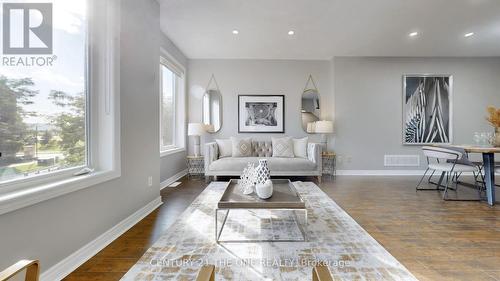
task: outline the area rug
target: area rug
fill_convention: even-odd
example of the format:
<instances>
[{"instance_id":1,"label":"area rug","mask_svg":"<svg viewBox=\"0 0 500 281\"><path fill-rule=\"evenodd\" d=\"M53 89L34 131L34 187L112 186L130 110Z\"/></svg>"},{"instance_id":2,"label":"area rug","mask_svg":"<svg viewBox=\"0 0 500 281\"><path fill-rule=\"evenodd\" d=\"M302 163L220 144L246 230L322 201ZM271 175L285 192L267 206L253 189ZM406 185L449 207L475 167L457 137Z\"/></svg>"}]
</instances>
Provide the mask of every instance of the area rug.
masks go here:
<instances>
[{"instance_id":1,"label":"area rug","mask_svg":"<svg viewBox=\"0 0 500 281\"><path fill-rule=\"evenodd\" d=\"M318 187L313 182L295 182L294 185L306 203L308 211L307 242L215 243L214 213L217 203L228 183L214 182L205 189L166 232L125 275L121 280L195 280L201 265L214 264L216 268L216 280L311 280L313 265L328 265L334 280L417 280L414 276ZM299 240L302 236L293 215L284 211L231 211L220 239L264 238Z\"/></svg>"}]
</instances>

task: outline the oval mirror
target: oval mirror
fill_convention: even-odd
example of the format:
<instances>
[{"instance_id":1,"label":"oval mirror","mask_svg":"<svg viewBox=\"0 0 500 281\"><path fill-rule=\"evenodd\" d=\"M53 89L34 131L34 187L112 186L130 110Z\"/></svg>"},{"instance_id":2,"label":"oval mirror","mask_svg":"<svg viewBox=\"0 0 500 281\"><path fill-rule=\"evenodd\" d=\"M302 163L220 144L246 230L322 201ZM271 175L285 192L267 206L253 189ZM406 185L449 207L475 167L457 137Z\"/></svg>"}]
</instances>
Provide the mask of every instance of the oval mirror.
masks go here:
<instances>
[{"instance_id":1,"label":"oval mirror","mask_svg":"<svg viewBox=\"0 0 500 281\"><path fill-rule=\"evenodd\" d=\"M203 122L209 129L209 133L213 133L217 132L221 129L222 121L222 96L218 90L208 90L203 97L203 107L202 111L203 117Z\"/></svg>"},{"instance_id":2,"label":"oval mirror","mask_svg":"<svg viewBox=\"0 0 500 281\"><path fill-rule=\"evenodd\" d=\"M302 122L302 126L304 131L310 133L307 128L309 123L315 122L320 120L320 105L319 94L316 89L308 89L303 92L302 97L302 106L301 110Z\"/></svg>"}]
</instances>

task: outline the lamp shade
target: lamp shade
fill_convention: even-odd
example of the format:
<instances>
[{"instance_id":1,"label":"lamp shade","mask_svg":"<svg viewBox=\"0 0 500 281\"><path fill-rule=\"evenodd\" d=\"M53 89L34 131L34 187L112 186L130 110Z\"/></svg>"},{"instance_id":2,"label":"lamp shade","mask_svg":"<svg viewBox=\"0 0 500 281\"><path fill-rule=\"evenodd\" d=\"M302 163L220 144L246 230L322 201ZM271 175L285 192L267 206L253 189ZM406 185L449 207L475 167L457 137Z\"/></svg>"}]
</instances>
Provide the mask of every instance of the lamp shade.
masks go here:
<instances>
[{"instance_id":1,"label":"lamp shade","mask_svg":"<svg viewBox=\"0 0 500 281\"><path fill-rule=\"evenodd\" d=\"M310 122L308 123L307 124L307 131L306 129L307 133L313 134L314 132L315 134L315 122Z\"/></svg>"},{"instance_id":2,"label":"lamp shade","mask_svg":"<svg viewBox=\"0 0 500 281\"><path fill-rule=\"evenodd\" d=\"M206 131L205 130L205 125L201 123L189 123L188 126L188 136L199 136L203 135Z\"/></svg>"},{"instance_id":3,"label":"lamp shade","mask_svg":"<svg viewBox=\"0 0 500 281\"><path fill-rule=\"evenodd\" d=\"M205 132L212 133L216 130L215 129L213 124L204 124L205 130Z\"/></svg>"},{"instance_id":4,"label":"lamp shade","mask_svg":"<svg viewBox=\"0 0 500 281\"><path fill-rule=\"evenodd\" d=\"M329 134L333 133L333 122L331 121L319 121L315 122L315 130L314 128L315 133L322 134Z\"/></svg>"}]
</instances>

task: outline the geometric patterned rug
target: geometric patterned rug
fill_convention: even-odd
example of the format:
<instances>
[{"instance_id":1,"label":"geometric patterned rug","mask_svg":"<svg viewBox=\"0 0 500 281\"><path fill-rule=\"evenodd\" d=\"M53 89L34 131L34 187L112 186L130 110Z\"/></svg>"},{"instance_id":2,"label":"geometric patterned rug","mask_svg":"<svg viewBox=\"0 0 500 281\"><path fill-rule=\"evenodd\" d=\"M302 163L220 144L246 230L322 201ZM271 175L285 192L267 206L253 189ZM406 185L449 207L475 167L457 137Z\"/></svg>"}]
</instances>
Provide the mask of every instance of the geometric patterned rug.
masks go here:
<instances>
[{"instance_id":1,"label":"geometric patterned rug","mask_svg":"<svg viewBox=\"0 0 500 281\"><path fill-rule=\"evenodd\" d=\"M311 280L312 267L318 264L327 264L330 268L334 280L418 280L327 195L311 182L294 182L295 187L305 201L308 212L307 242L271 242L249 243L215 243L214 210L228 183L224 182L213 182L202 192L177 220L128 272L121 280L194 280L201 266L205 264L214 264L216 268L216 280ZM302 236L293 215L285 211L242 211L231 211L220 240L247 239L279 239L300 240Z\"/></svg>"}]
</instances>

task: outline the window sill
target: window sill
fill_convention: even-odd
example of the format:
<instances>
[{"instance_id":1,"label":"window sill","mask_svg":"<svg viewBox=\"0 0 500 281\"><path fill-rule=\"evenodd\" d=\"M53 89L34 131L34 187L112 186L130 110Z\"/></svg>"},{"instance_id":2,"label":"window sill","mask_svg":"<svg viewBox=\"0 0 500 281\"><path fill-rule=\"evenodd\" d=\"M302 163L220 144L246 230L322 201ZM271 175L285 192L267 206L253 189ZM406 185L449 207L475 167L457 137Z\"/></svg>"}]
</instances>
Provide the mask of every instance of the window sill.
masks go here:
<instances>
[{"instance_id":1,"label":"window sill","mask_svg":"<svg viewBox=\"0 0 500 281\"><path fill-rule=\"evenodd\" d=\"M26 207L54 198L70 193L89 187L120 177L120 172L116 171L103 171L85 175L72 177L67 179L40 185L0 195L0 215L22 208Z\"/></svg>"},{"instance_id":2,"label":"window sill","mask_svg":"<svg viewBox=\"0 0 500 281\"><path fill-rule=\"evenodd\" d=\"M162 157L170 155L181 152L185 152L186 151L185 148L173 148L168 150L162 151L160 153L160 157Z\"/></svg>"}]
</instances>

